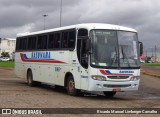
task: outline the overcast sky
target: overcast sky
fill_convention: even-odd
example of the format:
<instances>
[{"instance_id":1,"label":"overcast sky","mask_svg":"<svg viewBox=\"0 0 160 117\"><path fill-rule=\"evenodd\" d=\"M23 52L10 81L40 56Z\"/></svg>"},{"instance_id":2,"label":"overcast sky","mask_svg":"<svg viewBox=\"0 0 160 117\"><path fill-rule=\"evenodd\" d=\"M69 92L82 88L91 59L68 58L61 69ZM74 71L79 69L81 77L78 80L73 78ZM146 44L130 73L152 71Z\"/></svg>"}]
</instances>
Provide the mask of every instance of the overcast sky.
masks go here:
<instances>
[{"instance_id":1,"label":"overcast sky","mask_svg":"<svg viewBox=\"0 0 160 117\"><path fill-rule=\"evenodd\" d=\"M62 17L62 26L70 25L80 23L105 23L116 24L133 28L137 30L139 34L139 40L144 43L145 48L151 48L155 46L160 47L160 0L63 0ZM34 31L43 30L44 26L44 21L43 14L47 14L46 21L46 29L54 28L59 26L60 8L60 4L61 0L0 0L0 38L16 38L16 34L22 32L30 32Z\"/></svg>"}]
</instances>

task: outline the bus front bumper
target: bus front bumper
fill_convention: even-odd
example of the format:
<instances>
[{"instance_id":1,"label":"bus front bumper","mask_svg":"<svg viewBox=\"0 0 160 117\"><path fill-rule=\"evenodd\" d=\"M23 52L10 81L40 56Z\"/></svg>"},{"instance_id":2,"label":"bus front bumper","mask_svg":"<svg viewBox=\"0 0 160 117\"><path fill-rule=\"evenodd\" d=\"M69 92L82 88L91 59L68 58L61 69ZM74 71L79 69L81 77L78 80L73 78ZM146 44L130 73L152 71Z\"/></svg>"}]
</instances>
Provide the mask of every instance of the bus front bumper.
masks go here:
<instances>
[{"instance_id":1,"label":"bus front bumper","mask_svg":"<svg viewBox=\"0 0 160 117\"><path fill-rule=\"evenodd\" d=\"M91 79L90 84L88 88L88 91L114 91L118 92L125 91L131 91L138 90L139 84L139 80L135 81L120 81L122 82L118 81L117 82L115 81L102 81L92 80Z\"/></svg>"}]
</instances>

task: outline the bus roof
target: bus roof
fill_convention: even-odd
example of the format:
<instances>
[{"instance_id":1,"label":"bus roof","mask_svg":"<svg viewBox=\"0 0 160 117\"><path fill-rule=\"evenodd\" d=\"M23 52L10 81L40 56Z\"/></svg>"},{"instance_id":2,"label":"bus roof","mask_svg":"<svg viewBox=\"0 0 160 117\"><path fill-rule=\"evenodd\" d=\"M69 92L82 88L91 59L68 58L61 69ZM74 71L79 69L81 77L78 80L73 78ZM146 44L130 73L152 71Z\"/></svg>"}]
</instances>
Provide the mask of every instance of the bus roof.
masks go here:
<instances>
[{"instance_id":1,"label":"bus roof","mask_svg":"<svg viewBox=\"0 0 160 117\"><path fill-rule=\"evenodd\" d=\"M131 28L126 27L122 26L109 24L97 23L82 23L84 24L79 24L68 26L62 27L51 29L34 32L33 32L29 33L31 32L21 33L17 34L17 37L26 36L39 34L48 33L50 32L64 30L68 29L72 29L76 28L74 29L84 28L89 30L94 29L105 29L118 30L122 30L126 31L137 32L137 31Z\"/></svg>"}]
</instances>

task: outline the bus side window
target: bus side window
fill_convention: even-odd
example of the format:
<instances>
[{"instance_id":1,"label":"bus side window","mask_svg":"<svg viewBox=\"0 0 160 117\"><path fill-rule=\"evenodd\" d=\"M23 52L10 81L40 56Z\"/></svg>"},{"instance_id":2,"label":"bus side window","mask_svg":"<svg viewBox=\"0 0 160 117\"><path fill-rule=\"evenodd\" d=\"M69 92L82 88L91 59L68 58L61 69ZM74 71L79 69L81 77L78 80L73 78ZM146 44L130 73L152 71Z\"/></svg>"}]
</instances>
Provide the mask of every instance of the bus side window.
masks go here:
<instances>
[{"instance_id":1,"label":"bus side window","mask_svg":"<svg viewBox=\"0 0 160 117\"><path fill-rule=\"evenodd\" d=\"M32 37L34 36L28 38L28 50L32 50L36 49L36 39L37 41L36 37Z\"/></svg>"},{"instance_id":2,"label":"bus side window","mask_svg":"<svg viewBox=\"0 0 160 117\"><path fill-rule=\"evenodd\" d=\"M61 48L61 40L60 35L61 37L60 33L56 33L55 36L55 37L54 41L55 39L54 44L54 48L56 49Z\"/></svg>"},{"instance_id":3,"label":"bus side window","mask_svg":"<svg viewBox=\"0 0 160 117\"><path fill-rule=\"evenodd\" d=\"M54 34L50 34L49 37L48 45L48 49L53 49L54 47Z\"/></svg>"},{"instance_id":4,"label":"bus side window","mask_svg":"<svg viewBox=\"0 0 160 117\"><path fill-rule=\"evenodd\" d=\"M17 38L16 41L16 51L19 51L19 45L20 47L19 41L20 43L20 38Z\"/></svg>"},{"instance_id":5,"label":"bus side window","mask_svg":"<svg viewBox=\"0 0 160 117\"><path fill-rule=\"evenodd\" d=\"M16 51L22 51L27 49L27 38L17 38L16 45Z\"/></svg>"},{"instance_id":6,"label":"bus side window","mask_svg":"<svg viewBox=\"0 0 160 117\"><path fill-rule=\"evenodd\" d=\"M23 45L22 40L22 38L20 38L19 41L19 50L22 50Z\"/></svg>"},{"instance_id":7,"label":"bus side window","mask_svg":"<svg viewBox=\"0 0 160 117\"><path fill-rule=\"evenodd\" d=\"M73 48L74 50L75 46L75 42L76 36L76 31L74 30L75 31L70 31L69 33L68 44L68 48Z\"/></svg>"},{"instance_id":8,"label":"bus side window","mask_svg":"<svg viewBox=\"0 0 160 117\"><path fill-rule=\"evenodd\" d=\"M42 35L38 36L38 38L37 49L47 49L47 35Z\"/></svg>"},{"instance_id":9,"label":"bus side window","mask_svg":"<svg viewBox=\"0 0 160 117\"><path fill-rule=\"evenodd\" d=\"M38 36L37 49L41 49L42 36Z\"/></svg>"},{"instance_id":10,"label":"bus side window","mask_svg":"<svg viewBox=\"0 0 160 117\"><path fill-rule=\"evenodd\" d=\"M62 48L68 48L68 32L63 32L62 35Z\"/></svg>"},{"instance_id":11,"label":"bus side window","mask_svg":"<svg viewBox=\"0 0 160 117\"><path fill-rule=\"evenodd\" d=\"M88 36L88 30L86 29L79 29L78 32L78 37L83 37Z\"/></svg>"},{"instance_id":12,"label":"bus side window","mask_svg":"<svg viewBox=\"0 0 160 117\"><path fill-rule=\"evenodd\" d=\"M42 36L43 40L42 43L42 47L43 49L47 49L47 47L48 35L44 35Z\"/></svg>"},{"instance_id":13,"label":"bus side window","mask_svg":"<svg viewBox=\"0 0 160 117\"><path fill-rule=\"evenodd\" d=\"M22 41L22 50L27 50L27 45L28 41L27 38L23 38L21 39Z\"/></svg>"}]
</instances>

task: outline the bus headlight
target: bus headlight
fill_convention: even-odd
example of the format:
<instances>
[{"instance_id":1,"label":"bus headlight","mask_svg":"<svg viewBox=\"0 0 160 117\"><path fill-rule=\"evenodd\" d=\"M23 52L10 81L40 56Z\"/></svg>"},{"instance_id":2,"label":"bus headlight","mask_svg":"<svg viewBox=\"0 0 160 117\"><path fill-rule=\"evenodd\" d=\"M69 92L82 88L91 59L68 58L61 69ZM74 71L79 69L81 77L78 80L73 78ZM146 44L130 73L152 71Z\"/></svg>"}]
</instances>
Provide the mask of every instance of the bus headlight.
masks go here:
<instances>
[{"instance_id":1,"label":"bus headlight","mask_svg":"<svg viewBox=\"0 0 160 117\"><path fill-rule=\"evenodd\" d=\"M134 76L130 78L131 81L135 81L140 79L139 76Z\"/></svg>"},{"instance_id":2,"label":"bus headlight","mask_svg":"<svg viewBox=\"0 0 160 117\"><path fill-rule=\"evenodd\" d=\"M92 75L91 78L95 80L106 81L106 77L99 75Z\"/></svg>"}]
</instances>

